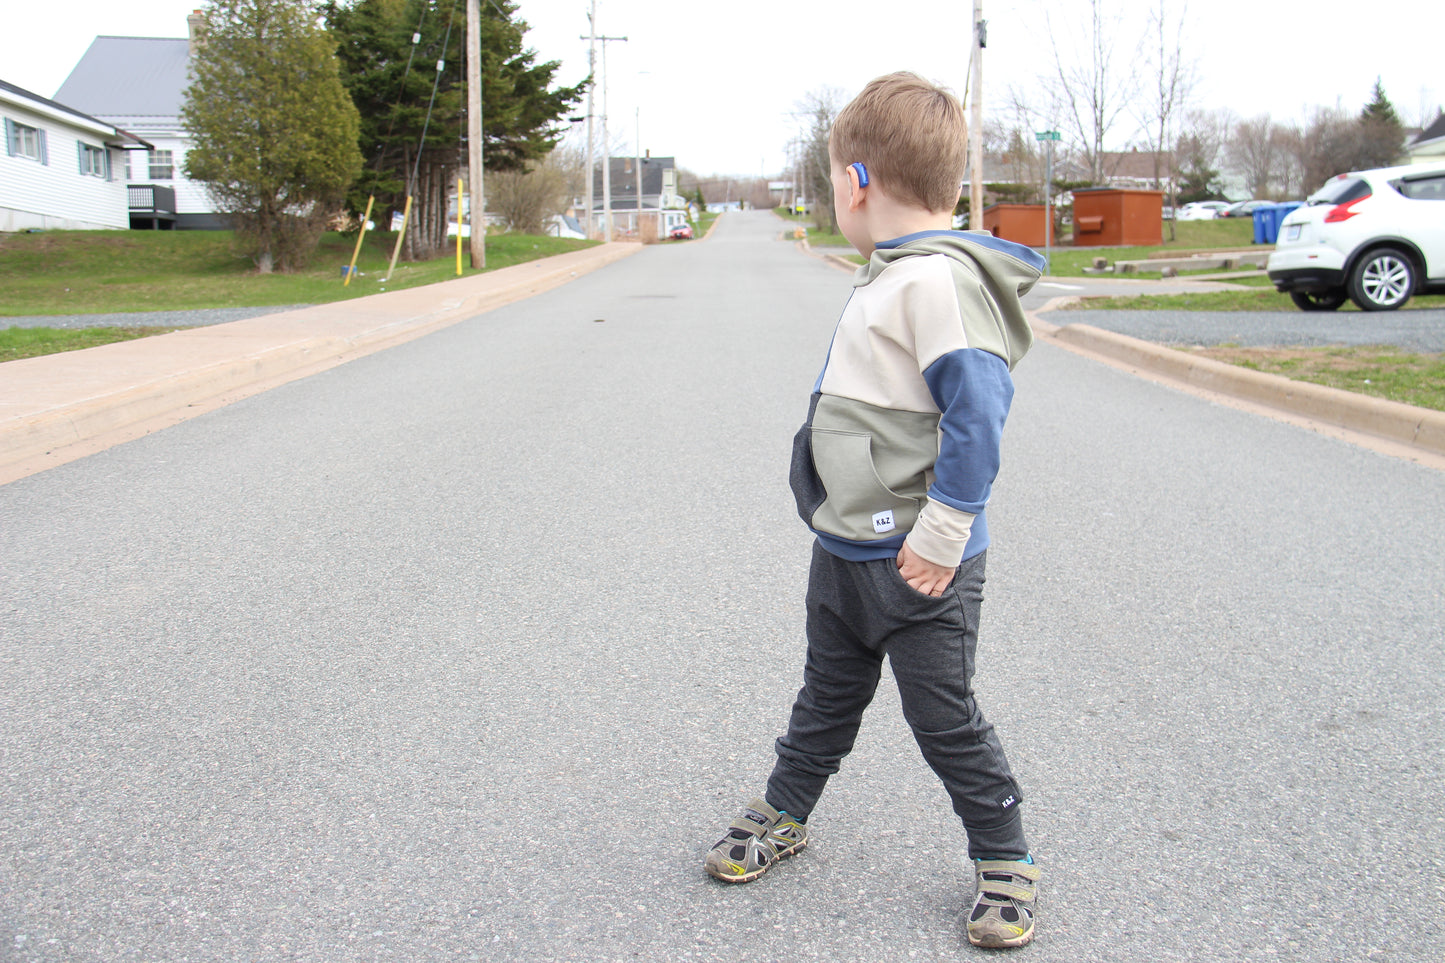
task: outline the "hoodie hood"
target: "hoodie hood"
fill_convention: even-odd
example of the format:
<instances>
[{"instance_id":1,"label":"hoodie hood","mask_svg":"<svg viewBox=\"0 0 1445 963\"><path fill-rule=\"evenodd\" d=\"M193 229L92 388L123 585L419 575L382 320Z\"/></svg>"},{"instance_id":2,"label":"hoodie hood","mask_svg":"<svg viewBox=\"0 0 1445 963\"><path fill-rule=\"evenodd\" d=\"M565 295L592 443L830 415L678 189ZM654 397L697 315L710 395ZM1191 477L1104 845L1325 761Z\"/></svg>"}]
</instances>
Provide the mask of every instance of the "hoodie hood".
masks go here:
<instances>
[{"instance_id":1,"label":"hoodie hood","mask_svg":"<svg viewBox=\"0 0 1445 963\"><path fill-rule=\"evenodd\" d=\"M997 238L986 232L926 231L879 243L868 262L856 271L852 282L856 289L868 285L892 263L910 257L941 255L949 258L970 344L1001 356L1011 369L1032 344L1033 334L1020 300L1042 276L1045 258L1026 246Z\"/></svg>"}]
</instances>

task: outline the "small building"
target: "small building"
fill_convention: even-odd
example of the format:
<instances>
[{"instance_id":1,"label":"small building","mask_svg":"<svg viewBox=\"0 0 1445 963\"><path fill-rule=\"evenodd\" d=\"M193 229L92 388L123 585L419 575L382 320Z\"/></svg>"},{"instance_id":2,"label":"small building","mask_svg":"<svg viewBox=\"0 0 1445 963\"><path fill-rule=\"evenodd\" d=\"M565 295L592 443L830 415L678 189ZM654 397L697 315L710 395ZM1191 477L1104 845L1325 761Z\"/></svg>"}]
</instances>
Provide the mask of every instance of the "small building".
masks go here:
<instances>
[{"instance_id":1,"label":"small building","mask_svg":"<svg viewBox=\"0 0 1445 963\"><path fill-rule=\"evenodd\" d=\"M1104 188L1088 188L1073 191L1074 246L1150 246L1162 244L1162 210L1163 192L1151 190L1131 190Z\"/></svg>"},{"instance_id":2,"label":"small building","mask_svg":"<svg viewBox=\"0 0 1445 963\"><path fill-rule=\"evenodd\" d=\"M204 184L186 179L183 165L192 140L181 124L181 112L189 82L190 59L200 40L204 17L199 12L189 15L187 38L160 38L97 36L56 93L57 99L142 137L151 145L147 152L134 154L125 176L135 203L133 226L214 229L228 227L228 218L218 212Z\"/></svg>"},{"instance_id":3,"label":"small building","mask_svg":"<svg viewBox=\"0 0 1445 963\"><path fill-rule=\"evenodd\" d=\"M128 151L144 152L151 144L100 119L0 80L0 109L5 133L5 153L0 158L0 232L45 229L65 230L124 229L129 226L126 182L124 176Z\"/></svg>"},{"instance_id":4,"label":"small building","mask_svg":"<svg viewBox=\"0 0 1445 963\"><path fill-rule=\"evenodd\" d=\"M983 228L999 238L1032 247L1042 248L1048 244L1058 244L1057 238L1051 230L1046 238L1045 228L1048 215L1044 204L1027 204L997 203L983 209Z\"/></svg>"}]
</instances>

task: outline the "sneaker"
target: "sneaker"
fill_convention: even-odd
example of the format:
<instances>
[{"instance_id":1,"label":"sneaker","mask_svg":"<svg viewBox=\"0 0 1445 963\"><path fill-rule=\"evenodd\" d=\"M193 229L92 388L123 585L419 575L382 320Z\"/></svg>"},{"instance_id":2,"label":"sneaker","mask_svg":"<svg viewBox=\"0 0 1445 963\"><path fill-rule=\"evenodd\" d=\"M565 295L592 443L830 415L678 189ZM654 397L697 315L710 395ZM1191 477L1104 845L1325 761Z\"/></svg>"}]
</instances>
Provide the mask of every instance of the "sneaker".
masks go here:
<instances>
[{"instance_id":1,"label":"sneaker","mask_svg":"<svg viewBox=\"0 0 1445 963\"><path fill-rule=\"evenodd\" d=\"M1006 948L1023 946L1032 940L1035 931L1034 912L1040 870L1030 857L1025 860L974 860L977 888L977 896L967 924L967 935L972 945L993 948Z\"/></svg>"},{"instance_id":2,"label":"sneaker","mask_svg":"<svg viewBox=\"0 0 1445 963\"><path fill-rule=\"evenodd\" d=\"M742 815L731 823L728 833L713 846L706 856L705 869L713 877L728 882L741 883L756 879L780 859L797 853L807 845L807 826L774 809L761 799L753 799Z\"/></svg>"}]
</instances>

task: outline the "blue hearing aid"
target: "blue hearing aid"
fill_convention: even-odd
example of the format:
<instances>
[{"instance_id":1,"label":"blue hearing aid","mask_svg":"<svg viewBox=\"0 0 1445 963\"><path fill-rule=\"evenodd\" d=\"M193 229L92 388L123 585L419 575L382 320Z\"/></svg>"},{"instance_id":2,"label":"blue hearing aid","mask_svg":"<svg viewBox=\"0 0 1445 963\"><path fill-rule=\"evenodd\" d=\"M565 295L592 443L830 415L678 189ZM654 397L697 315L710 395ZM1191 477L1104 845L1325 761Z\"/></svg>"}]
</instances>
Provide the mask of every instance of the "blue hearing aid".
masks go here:
<instances>
[{"instance_id":1,"label":"blue hearing aid","mask_svg":"<svg viewBox=\"0 0 1445 963\"><path fill-rule=\"evenodd\" d=\"M869 177L866 168L862 162L855 162L849 166L857 172L859 187L866 187L869 183Z\"/></svg>"}]
</instances>

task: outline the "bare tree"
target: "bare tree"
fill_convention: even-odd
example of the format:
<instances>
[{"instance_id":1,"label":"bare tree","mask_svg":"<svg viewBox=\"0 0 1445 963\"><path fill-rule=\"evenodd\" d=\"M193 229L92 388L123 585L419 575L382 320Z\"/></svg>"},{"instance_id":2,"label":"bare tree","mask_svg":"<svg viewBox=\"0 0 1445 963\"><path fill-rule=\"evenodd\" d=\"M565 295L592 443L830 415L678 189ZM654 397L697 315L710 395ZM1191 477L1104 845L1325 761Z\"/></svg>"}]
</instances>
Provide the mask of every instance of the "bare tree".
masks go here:
<instances>
[{"instance_id":1,"label":"bare tree","mask_svg":"<svg viewBox=\"0 0 1445 963\"><path fill-rule=\"evenodd\" d=\"M1227 148L1227 156L1234 170L1244 178L1252 198L1264 198L1269 192L1271 182L1277 177L1277 164L1278 140L1275 134L1275 125L1268 114L1262 114L1252 119L1241 121L1235 126L1234 135Z\"/></svg>"},{"instance_id":2,"label":"bare tree","mask_svg":"<svg viewBox=\"0 0 1445 963\"><path fill-rule=\"evenodd\" d=\"M1180 135L1176 142L1175 152L1180 179L1180 201L1185 202L1219 199L1222 195L1219 179L1225 149L1236 121L1230 112L1222 110L1196 110L1185 112Z\"/></svg>"},{"instance_id":3,"label":"bare tree","mask_svg":"<svg viewBox=\"0 0 1445 963\"><path fill-rule=\"evenodd\" d=\"M1087 43L1087 55L1083 61L1065 60L1051 16L1046 11L1045 20L1053 54L1054 76L1048 83L1049 90L1079 137L1080 153L1094 183L1102 183L1106 175L1103 163L1105 141L1118 120L1130 105L1135 84L1131 58L1124 58L1122 66L1115 60L1115 44L1123 35L1122 16L1105 14L1104 0L1089 0L1087 22L1069 31L1082 42L1066 44L1071 51Z\"/></svg>"},{"instance_id":4,"label":"bare tree","mask_svg":"<svg viewBox=\"0 0 1445 963\"><path fill-rule=\"evenodd\" d=\"M1156 0L1149 13L1148 39L1143 65L1152 81L1147 108L1137 115L1153 158L1153 188L1167 191L1170 207L1175 204L1178 180L1178 162L1172 151L1176 141L1173 128L1178 116L1192 95L1197 73L1194 61L1186 58L1183 51L1183 34L1188 13L1187 4L1181 3L1177 18L1171 18L1166 0ZM1175 239L1175 221L1170 217L1168 224L1171 241ZM1161 157L1167 157L1167 170L1161 170Z\"/></svg>"},{"instance_id":5,"label":"bare tree","mask_svg":"<svg viewBox=\"0 0 1445 963\"><path fill-rule=\"evenodd\" d=\"M509 230L524 234L543 234L546 229L546 222L553 216L565 210L569 202L568 179L564 157L554 157L555 152L539 162L533 162L523 171L492 172L488 174L488 207L505 219Z\"/></svg>"},{"instance_id":6,"label":"bare tree","mask_svg":"<svg viewBox=\"0 0 1445 963\"><path fill-rule=\"evenodd\" d=\"M832 203L831 168L828 146L833 122L847 100L844 92L836 88L824 87L809 92L795 104L794 115L803 124L796 153L799 180L804 194L812 203L812 216L817 227L837 231L836 219Z\"/></svg>"}]
</instances>

